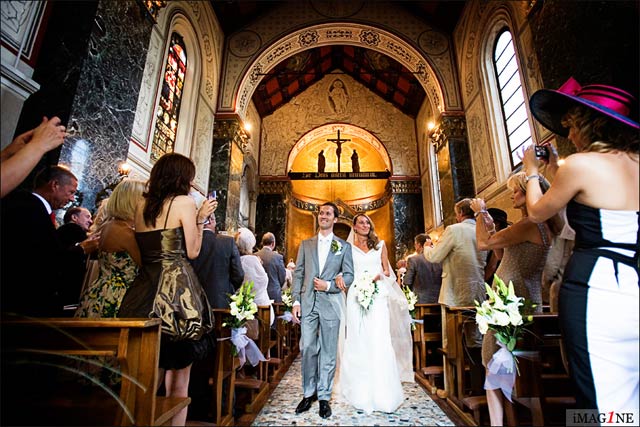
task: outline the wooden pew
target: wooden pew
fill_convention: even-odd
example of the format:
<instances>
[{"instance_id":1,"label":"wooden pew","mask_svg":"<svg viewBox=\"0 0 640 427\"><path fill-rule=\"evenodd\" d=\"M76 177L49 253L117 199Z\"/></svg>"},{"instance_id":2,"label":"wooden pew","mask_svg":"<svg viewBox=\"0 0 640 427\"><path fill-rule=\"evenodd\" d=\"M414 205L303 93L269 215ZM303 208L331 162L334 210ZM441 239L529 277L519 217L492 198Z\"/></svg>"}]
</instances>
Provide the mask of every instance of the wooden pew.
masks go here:
<instances>
[{"instance_id":1,"label":"wooden pew","mask_svg":"<svg viewBox=\"0 0 640 427\"><path fill-rule=\"evenodd\" d=\"M533 425L549 425L551 416L555 410L559 415L559 421L564 421L563 415L567 409L575 408L575 398L571 388L569 376L564 364L561 348L562 342L557 313L544 313L533 315L533 323L527 327L527 331L518 343L517 349L514 353L518 358L519 375L517 376L512 395L515 407L506 411L508 421L510 425L518 425L518 419L523 415L521 411L522 407L529 411L530 418Z\"/></svg>"},{"instance_id":2,"label":"wooden pew","mask_svg":"<svg viewBox=\"0 0 640 427\"><path fill-rule=\"evenodd\" d=\"M415 323L416 328L413 332L414 354L414 369L416 372L416 380L425 386L430 393L435 393L437 389L435 378L443 376L443 370L442 357L437 357L436 350L442 346L441 308L439 304L416 304L415 320L423 320L423 324Z\"/></svg>"},{"instance_id":3,"label":"wooden pew","mask_svg":"<svg viewBox=\"0 0 640 427\"><path fill-rule=\"evenodd\" d=\"M271 351L271 358L268 364L269 371L268 376L269 381L272 385L277 384L284 374L289 366L290 362L287 358L289 350L286 345L287 328L289 327L289 323L285 322L281 319L277 318L285 313L285 305L281 303L273 303L273 306L275 314L274 326L271 330L271 341L273 344Z\"/></svg>"},{"instance_id":4,"label":"wooden pew","mask_svg":"<svg viewBox=\"0 0 640 427\"><path fill-rule=\"evenodd\" d=\"M246 413L255 414L265 403L269 395L268 368L268 361L259 362L255 369L255 379L251 376L237 377L235 383L237 391L245 390L248 394L244 408ZM270 326L270 306L258 306L258 311L257 315L259 327L259 335L256 344L266 358L268 351L272 345L271 341Z\"/></svg>"},{"instance_id":5,"label":"wooden pew","mask_svg":"<svg viewBox=\"0 0 640 427\"><path fill-rule=\"evenodd\" d=\"M37 369L43 366L53 366L57 372L67 373L79 368L79 361L71 361L71 357L83 360L97 356L114 358L118 363L122 375L119 395L111 398L105 392L102 398L94 397L102 391L97 387L84 387L82 395L71 396L71 388L79 382L80 374L73 372L68 390L63 382L55 384L54 395L49 399L32 399L28 396L11 396L15 406L4 406L3 411L17 411L16 416L22 419L35 417L45 424L52 424L57 420L68 419L68 424L79 423L87 425L165 425L173 416L190 403L190 398L169 398L156 396L160 339L160 319L100 319L40 318L36 319L10 319L2 321L3 371L15 362L15 367L24 366ZM5 375L2 387L8 387L5 381L13 381ZM78 419L79 414L86 418ZM120 399L120 407L116 398Z\"/></svg>"},{"instance_id":6,"label":"wooden pew","mask_svg":"<svg viewBox=\"0 0 640 427\"><path fill-rule=\"evenodd\" d=\"M215 317L218 342L217 343L215 354L213 377L211 380L213 388L212 402L213 416L215 425L220 426L230 426L235 424L233 413L233 403L235 391L236 375L236 371L239 365L238 358L233 356L232 342L228 338L232 337L230 328L221 326L230 314L230 309L213 309Z\"/></svg>"},{"instance_id":7,"label":"wooden pew","mask_svg":"<svg viewBox=\"0 0 640 427\"><path fill-rule=\"evenodd\" d=\"M467 355L463 343L463 326L466 321L473 321L475 314L475 307L457 307L442 305L445 312L445 328L447 339L447 349L439 349L445 357L445 388L447 400L456 413L469 425L478 425L480 412L486 404L486 399L484 395L468 396L470 386L468 375L474 375L476 370L470 369Z\"/></svg>"}]
</instances>

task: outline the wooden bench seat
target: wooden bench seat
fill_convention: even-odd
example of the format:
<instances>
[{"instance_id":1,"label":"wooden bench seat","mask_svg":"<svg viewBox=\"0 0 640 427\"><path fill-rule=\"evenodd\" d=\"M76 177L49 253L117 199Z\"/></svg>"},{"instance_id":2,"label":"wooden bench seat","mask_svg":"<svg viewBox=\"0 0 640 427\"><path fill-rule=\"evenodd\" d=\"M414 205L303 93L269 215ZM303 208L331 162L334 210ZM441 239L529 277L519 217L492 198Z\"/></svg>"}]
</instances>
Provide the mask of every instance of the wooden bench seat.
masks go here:
<instances>
[{"instance_id":1,"label":"wooden bench seat","mask_svg":"<svg viewBox=\"0 0 640 427\"><path fill-rule=\"evenodd\" d=\"M163 425L190 402L190 398L164 398L156 396L160 339L160 319L85 319L63 318L39 318L35 319L7 319L2 321L2 335L3 369L9 369L14 362L16 368L33 366L35 370L49 365L55 373L44 376L43 381L56 381L43 387L43 394L50 388L55 392L49 396L41 396L37 401L26 396L2 396L16 405L4 405L4 417L19 419L27 413L32 418L42 417L42 423L49 424L56 418L51 411L57 411L62 423L66 412L75 416L68 423L119 425ZM86 357L113 357L121 374L120 392L112 396L98 388L86 384L82 387L78 386L78 379L86 375L81 364ZM20 381L19 378L5 375L2 386L6 391L12 381ZM49 407L48 412L40 414L32 408ZM84 414L85 419L78 419L78 413ZM67 402L59 396L69 396ZM60 379L60 372L67 376ZM79 391L78 395L70 394L74 391Z\"/></svg>"}]
</instances>

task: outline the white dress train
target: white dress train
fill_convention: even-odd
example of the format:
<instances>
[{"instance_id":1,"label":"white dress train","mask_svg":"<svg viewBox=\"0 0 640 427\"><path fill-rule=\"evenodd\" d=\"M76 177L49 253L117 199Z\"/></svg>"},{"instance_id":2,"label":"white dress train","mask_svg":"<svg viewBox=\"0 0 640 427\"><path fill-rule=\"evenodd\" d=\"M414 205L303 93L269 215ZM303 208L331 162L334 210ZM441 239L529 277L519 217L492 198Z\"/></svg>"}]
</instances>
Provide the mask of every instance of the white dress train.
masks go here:
<instances>
[{"instance_id":1,"label":"white dress train","mask_svg":"<svg viewBox=\"0 0 640 427\"><path fill-rule=\"evenodd\" d=\"M404 397L401 381L413 381L411 323L406 300L394 277L386 278L379 281L379 290L367 312L363 312L357 301L354 286L365 271L374 276L382 271L381 257L383 241L378 247L365 253L355 246L352 247L354 263L354 281L349 290L346 301L345 318L342 323L340 334L338 362L339 366L334 389L345 399L356 408L369 413L374 411L393 412L402 404Z\"/></svg>"}]
</instances>

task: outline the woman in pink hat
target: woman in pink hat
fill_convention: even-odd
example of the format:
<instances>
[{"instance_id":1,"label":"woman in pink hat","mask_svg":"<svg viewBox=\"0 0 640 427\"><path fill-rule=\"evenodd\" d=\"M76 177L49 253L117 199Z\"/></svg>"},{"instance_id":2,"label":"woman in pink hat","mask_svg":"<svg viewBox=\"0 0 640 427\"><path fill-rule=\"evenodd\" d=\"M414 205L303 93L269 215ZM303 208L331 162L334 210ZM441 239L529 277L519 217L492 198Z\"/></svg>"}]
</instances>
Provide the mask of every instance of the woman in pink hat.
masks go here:
<instances>
[{"instance_id":1,"label":"woman in pink hat","mask_svg":"<svg viewBox=\"0 0 640 427\"><path fill-rule=\"evenodd\" d=\"M640 232L639 199L639 124L631 118L631 112L637 101L628 93L615 87L600 85L580 86L573 78L557 90L540 90L531 97L530 104L533 114L545 127L562 136L568 137L579 152L567 157L561 167L557 167L557 154L552 152L548 168L557 169L552 187L543 196L539 179L539 160L530 146L523 157L524 169L528 177L526 199L529 216L534 222L543 222L566 206L569 223L576 233L574 251L567 265L559 297L559 314L572 377L576 386L577 409L596 409L601 413L639 412L639 309L638 244Z\"/></svg>"}]
</instances>

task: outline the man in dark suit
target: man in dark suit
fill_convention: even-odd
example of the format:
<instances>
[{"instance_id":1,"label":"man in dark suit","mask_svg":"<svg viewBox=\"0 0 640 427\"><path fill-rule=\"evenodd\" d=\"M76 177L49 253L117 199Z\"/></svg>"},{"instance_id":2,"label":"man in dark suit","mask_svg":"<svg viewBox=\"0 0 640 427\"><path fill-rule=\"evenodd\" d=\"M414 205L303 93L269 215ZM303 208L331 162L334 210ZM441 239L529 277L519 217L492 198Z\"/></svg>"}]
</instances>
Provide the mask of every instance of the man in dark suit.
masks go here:
<instances>
[{"instance_id":1,"label":"man in dark suit","mask_svg":"<svg viewBox=\"0 0 640 427\"><path fill-rule=\"evenodd\" d=\"M193 267L205 291L210 304L212 308L229 308L229 295L233 294L241 285L244 278L244 273L241 263L239 251L232 237L216 233L216 224L215 217L211 215L208 223L205 223L201 249L197 258L191 261Z\"/></svg>"},{"instance_id":2,"label":"man in dark suit","mask_svg":"<svg viewBox=\"0 0 640 427\"><path fill-rule=\"evenodd\" d=\"M98 245L98 239L87 240L87 233L93 222L91 213L88 209L80 207L71 207L66 212L64 216L64 224L56 230L59 241L63 249L62 262L64 266L62 274L64 286L61 290L61 297L64 305L78 305L80 293L86 270L87 255L97 249ZM73 315L74 310L68 310L69 315Z\"/></svg>"},{"instance_id":3,"label":"man in dark suit","mask_svg":"<svg viewBox=\"0 0 640 427\"><path fill-rule=\"evenodd\" d=\"M425 245L432 247L431 237L426 234L418 234L414 240L414 245L417 252L407 259L407 270L404 276L403 284L407 286L415 292L420 304L433 303L437 303L439 296L442 278L442 268L440 264L428 262L423 255Z\"/></svg>"},{"instance_id":4,"label":"man in dark suit","mask_svg":"<svg viewBox=\"0 0 640 427\"><path fill-rule=\"evenodd\" d=\"M61 246L56 235L54 211L73 201L77 188L78 182L75 176L67 169L61 166L49 166L35 176L34 192L14 191L2 199L1 233L2 251L1 249L2 310L3 314L14 313L24 315L44 317L62 315L62 302L60 298L60 269L65 267L60 264Z\"/></svg>"},{"instance_id":5,"label":"man in dark suit","mask_svg":"<svg viewBox=\"0 0 640 427\"><path fill-rule=\"evenodd\" d=\"M267 290L269 298L277 302L282 302L282 286L284 285L286 278L286 271L285 269L282 255L274 251L276 244L274 233L266 232L262 238L262 249L257 252L256 254L262 261L263 266L268 276L268 285Z\"/></svg>"},{"instance_id":6,"label":"man in dark suit","mask_svg":"<svg viewBox=\"0 0 640 427\"><path fill-rule=\"evenodd\" d=\"M233 294L242 284L244 275L239 252L233 237L216 234L216 218L212 215L205 222L201 249L197 258L190 261L205 291L211 307L229 309L230 300L229 295ZM193 399L189 407L189 419L205 421L213 421L211 401L213 390L208 380L214 376L215 356L215 351L211 350L208 356L195 362L191 369L188 395Z\"/></svg>"}]
</instances>

